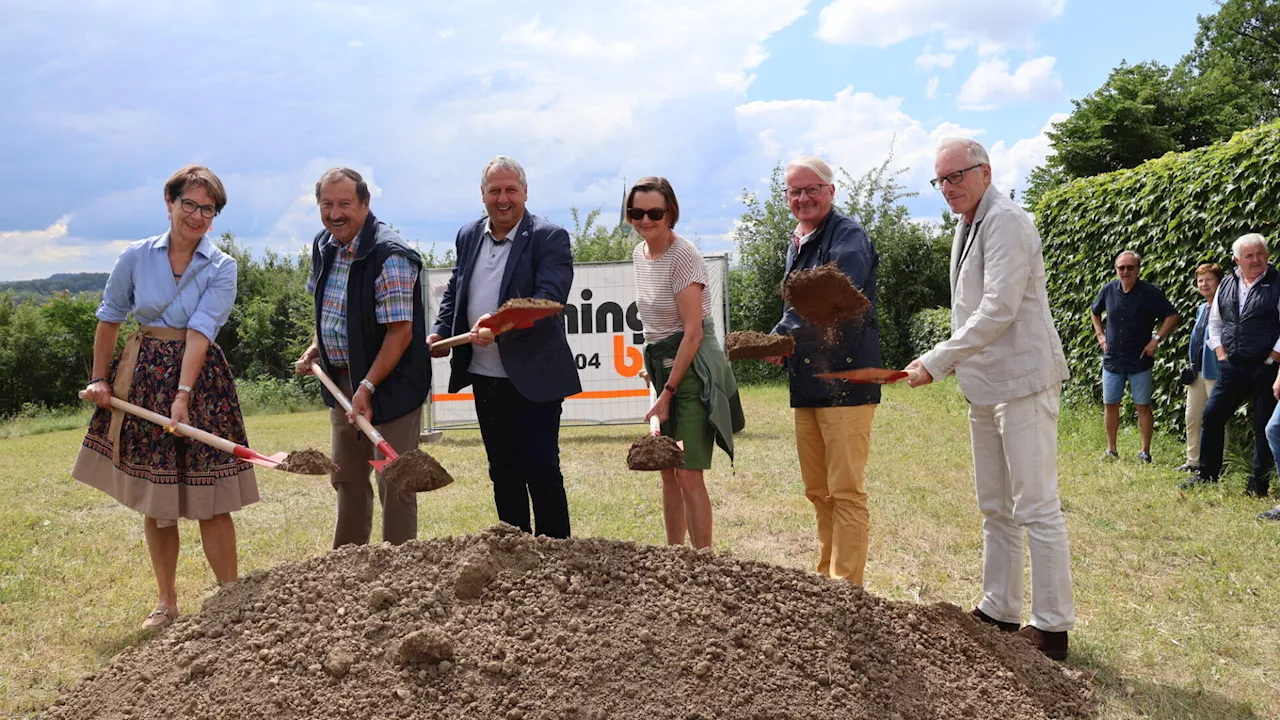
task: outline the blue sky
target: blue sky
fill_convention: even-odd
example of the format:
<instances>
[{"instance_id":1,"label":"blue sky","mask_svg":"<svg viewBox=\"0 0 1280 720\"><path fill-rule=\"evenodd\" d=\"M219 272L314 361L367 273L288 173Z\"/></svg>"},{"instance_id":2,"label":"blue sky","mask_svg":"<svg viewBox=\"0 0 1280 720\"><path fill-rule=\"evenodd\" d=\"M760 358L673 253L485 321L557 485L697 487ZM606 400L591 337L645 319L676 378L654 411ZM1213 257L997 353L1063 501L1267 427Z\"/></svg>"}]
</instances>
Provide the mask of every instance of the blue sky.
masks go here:
<instances>
[{"instance_id":1,"label":"blue sky","mask_svg":"<svg viewBox=\"0 0 1280 720\"><path fill-rule=\"evenodd\" d=\"M570 226L569 208L603 207L608 220L616 219L624 179L659 173L670 178L681 200L680 233L699 239L705 253L730 250L742 189L762 189L774 163L802 152L816 153L857 175L882 162L892 145L906 185L922 194L910 202L914 216L935 217L943 205L928 185L934 144L945 135L973 136L988 145L998 186L1017 189L1049 150L1043 129L1101 83L1120 60L1174 63L1193 45L1197 14L1214 12L1212 0L817 0L632 0L550 0L502 3L222 1L194 5L155 0L5 0L0 45L0 236L6 250L0 280L38 278L57 272L108 271L123 243L165 231L162 181L186 162L206 163L225 181L231 202L214 224L256 249L298 252L321 227L312 194L315 178L334 164L355 167L373 182L373 211L425 248L451 246L458 226L480 214L479 171L493 154L514 155L528 169L531 211Z\"/></svg>"}]
</instances>

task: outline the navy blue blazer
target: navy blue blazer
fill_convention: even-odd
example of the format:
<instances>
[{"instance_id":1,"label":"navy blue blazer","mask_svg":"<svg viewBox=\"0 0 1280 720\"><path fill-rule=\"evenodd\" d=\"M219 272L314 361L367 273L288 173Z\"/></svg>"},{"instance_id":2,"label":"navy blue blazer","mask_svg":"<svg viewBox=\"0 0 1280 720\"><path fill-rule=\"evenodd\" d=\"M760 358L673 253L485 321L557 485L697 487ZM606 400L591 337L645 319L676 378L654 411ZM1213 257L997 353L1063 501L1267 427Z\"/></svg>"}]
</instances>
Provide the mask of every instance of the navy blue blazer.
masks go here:
<instances>
[{"instance_id":1,"label":"navy blue blazer","mask_svg":"<svg viewBox=\"0 0 1280 720\"><path fill-rule=\"evenodd\" d=\"M503 366L516 390L532 402L550 402L581 392L578 370L568 343L562 314L537 321L532 328L511 330L498 336L496 340ZM564 229L527 212L510 237L513 242L503 276L499 304L513 298L549 299L563 304L567 301L573 277L573 264L569 234ZM484 232L485 218L466 224L458 231L455 250L456 265L441 302L433 333L447 337L469 332L468 290ZM464 345L453 349L448 392L456 392L472 383L472 376L468 369L472 356L472 346Z\"/></svg>"}]
</instances>

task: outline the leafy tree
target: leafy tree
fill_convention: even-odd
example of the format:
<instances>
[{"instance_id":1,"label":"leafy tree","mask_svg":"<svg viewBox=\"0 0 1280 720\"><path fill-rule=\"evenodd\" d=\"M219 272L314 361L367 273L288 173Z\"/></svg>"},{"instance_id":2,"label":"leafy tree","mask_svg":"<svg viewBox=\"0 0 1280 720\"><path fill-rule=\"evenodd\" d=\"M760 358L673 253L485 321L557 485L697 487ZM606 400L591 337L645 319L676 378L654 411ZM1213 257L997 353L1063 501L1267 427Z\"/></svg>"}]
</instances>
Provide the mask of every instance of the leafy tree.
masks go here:
<instances>
[{"instance_id":1,"label":"leafy tree","mask_svg":"<svg viewBox=\"0 0 1280 720\"><path fill-rule=\"evenodd\" d=\"M1197 17L1199 28L1193 49L1180 63L1219 105L1224 120L1239 129L1280 118L1280 4L1272 0L1227 0L1218 4L1218 13Z\"/></svg>"},{"instance_id":2,"label":"leafy tree","mask_svg":"<svg viewBox=\"0 0 1280 720\"><path fill-rule=\"evenodd\" d=\"M611 229L600 223L601 207L590 210L584 220L575 206L570 211L574 227L571 233L572 253L575 262L621 261L631 259L634 247L638 241L632 234L632 228L621 220Z\"/></svg>"}]
</instances>

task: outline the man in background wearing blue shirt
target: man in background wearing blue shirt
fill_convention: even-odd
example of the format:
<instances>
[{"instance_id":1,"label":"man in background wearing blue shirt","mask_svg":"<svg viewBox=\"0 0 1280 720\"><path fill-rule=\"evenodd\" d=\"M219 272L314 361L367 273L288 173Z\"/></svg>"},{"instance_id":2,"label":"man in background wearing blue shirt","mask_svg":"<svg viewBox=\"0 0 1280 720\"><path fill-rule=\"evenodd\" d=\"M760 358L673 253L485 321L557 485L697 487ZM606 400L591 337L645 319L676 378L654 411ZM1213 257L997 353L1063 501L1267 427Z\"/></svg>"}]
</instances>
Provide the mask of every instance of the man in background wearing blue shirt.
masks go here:
<instances>
[{"instance_id":1,"label":"man in background wearing blue shirt","mask_svg":"<svg viewBox=\"0 0 1280 720\"><path fill-rule=\"evenodd\" d=\"M1150 447L1153 430L1152 397L1152 371L1157 345L1177 324L1179 316L1160 288L1139 279L1141 258L1136 252L1125 250L1116 257L1115 266L1118 279L1104 285L1091 308L1091 317L1098 341L1104 353L1102 378L1105 423L1108 443L1106 458L1118 458L1117 435L1120 419L1120 406L1127 381L1138 414L1142 446L1139 458L1143 463L1151 463ZM1102 321L1104 311L1107 317L1105 332ZM1160 328L1153 332L1161 320Z\"/></svg>"}]
</instances>

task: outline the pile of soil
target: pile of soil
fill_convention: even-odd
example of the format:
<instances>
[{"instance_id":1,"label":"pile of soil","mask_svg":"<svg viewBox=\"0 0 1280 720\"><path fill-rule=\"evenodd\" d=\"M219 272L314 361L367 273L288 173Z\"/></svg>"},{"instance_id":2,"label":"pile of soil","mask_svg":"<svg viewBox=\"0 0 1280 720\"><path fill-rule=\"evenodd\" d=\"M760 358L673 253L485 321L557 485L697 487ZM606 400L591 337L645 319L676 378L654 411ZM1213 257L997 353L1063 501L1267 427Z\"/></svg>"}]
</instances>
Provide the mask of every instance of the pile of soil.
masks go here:
<instances>
[{"instance_id":1,"label":"pile of soil","mask_svg":"<svg viewBox=\"0 0 1280 720\"><path fill-rule=\"evenodd\" d=\"M378 546L349 546L309 560L251 574L212 597L198 615L183 617L140 648L127 648L105 668L65 693L39 717L45 720L92 718L271 718L394 718L514 720L873 718L889 720L1084 718L1095 712L1091 689L1078 673L1046 659L1024 641L981 624L955 606L883 601L846 582L703 551L610 541L538 539L503 526L474 535Z\"/></svg>"},{"instance_id":2,"label":"pile of soil","mask_svg":"<svg viewBox=\"0 0 1280 720\"><path fill-rule=\"evenodd\" d=\"M286 472L309 475L324 475L335 471L340 468L326 455L316 449L306 449L290 453L275 469Z\"/></svg>"},{"instance_id":3,"label":"pile of soil","mask_svg":"<svg viewBox=\"0 0 1280 720\"><path fill-rule=\"evenodd\" d=\"M412 448L399 456L393 461L383 467L383 475L389 486L400 492L415 493L435 490L453 483L453 478L440 463L427 453L417 448Z\"/></svg>"},{"instance_id":4,"label":"pile of soil","mask_svg":"<svg viewBox=\"0 0 1280 720\"><path fill-rule=\"evenodd\" d=\"M740 331L730 333L726 336L725 347L728 359L732 361L747 359L762 359L770 357L789 356L795 354L795 339L786 335L765 334L755 331Z\"/></svg>"},{"instance_id":5,"label":"pile of soil","mask_svg":"<svg viewBox=\"0 0 1280 720\"><path fill-rule=\"evenodd\" d=\"M824 328L833 328L843 323L857 319L870 308L870 302L852 283L848 277L833 262L812 269L795 271L784 281L782 292L784 301L808 322Z\"/></svg>"},{"instance_id":6,"label":"pile of soil","mask_svg":"<svg viewBox=\"0 0 1280 720\"><path fill-rule=\"evenodd\" d=\"M678 445L676 440L668 436L648 434L638 439L629 447L627 458L628 469L640 471L651 471L678 468L684 465L684 450Z\"/></svg>"}]
</instances>

